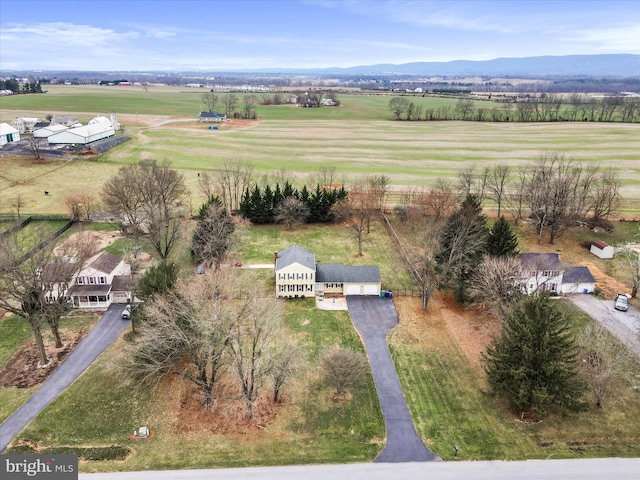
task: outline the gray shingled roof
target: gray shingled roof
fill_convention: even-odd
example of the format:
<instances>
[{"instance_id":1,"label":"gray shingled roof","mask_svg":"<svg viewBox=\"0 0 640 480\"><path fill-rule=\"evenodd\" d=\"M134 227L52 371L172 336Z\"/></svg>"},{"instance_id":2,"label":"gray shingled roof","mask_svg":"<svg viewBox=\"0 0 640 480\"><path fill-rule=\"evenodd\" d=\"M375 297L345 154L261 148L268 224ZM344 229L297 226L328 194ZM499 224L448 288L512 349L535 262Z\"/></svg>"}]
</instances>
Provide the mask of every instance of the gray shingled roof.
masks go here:
<instances>
[{"instance_id":1,"label":"gray shingled roof","mask_svg":"<svg viewBox=\"0 0 640 480\"><path fill-rule=\"evenodd\" d=\"M88 267L95 269L95 270L109 274L115 269L122 260L122 258L108 252L104 251L95 257Z\"/></svg>"},{"instance_id":2,"label":"gray shingled roof","mask_svg":"<svg viewBox=\"0 0 640 480\"><path fill-rule=\"evenodd\" d=\"M323 283L359 283L363 282L376 283L381 281L379 269L377 266L346 266L342 264L326 264L318 263L316 267L316 281Z\"/></svg>"},{"instance_id":3,"label":"gray shingled roof","mask_svg":"<svg viewBox=\"0 0 640 480\"><path fill-rule=\"evenodd\" d=\"M563 268L557 253L520 253L517 257L523 267L533 270L562 270Z\"/></svg>"},{"instance_id":4,"label":"gray shingled roof","mask_svg":"<svg viewBox=\"0 0 640 480\"><path fill-rule=\"evenodd\" d=\"M297 245L288 248L277 254L276 265L275 270L277 271L290 265L297 263L313 270L315 270L315 257L313 253Z\"/></svg>"},{"instance_id":5,"label":"gray shingled roof","mask_svg":"<svg viewBox=\"0 0 640 480\"><path fill-rule=\"evenodd\" d=\"M576 267L571 267L566 270L563 276L563 283L571 283L575 284L584 283L595 283L595 280L587 266L578 266Z\"/></svg>"},{"instance_id":6,"label":"gray shingled roof","mask_svg":"<svg viewBox=\"0 0 640 480\"><path fill-rule=\"evenodd\" d=\"M220 118L225 117L225 115L214 111L210 111L212 112L200 112L200 117L207 118Z\"/></svg>"},{"instance_id":7,"label":"gray shingled roof","mask_svg":"<svg viewBox=\"0 0 640 480\"><path fill-rule=\"evenodd\" d=\"M99 285L76 285L71 288L70 293L71 296L89 296L107 295L111 290L111 285L107 284L103 284Z\"/></svg>"}]
</instances>

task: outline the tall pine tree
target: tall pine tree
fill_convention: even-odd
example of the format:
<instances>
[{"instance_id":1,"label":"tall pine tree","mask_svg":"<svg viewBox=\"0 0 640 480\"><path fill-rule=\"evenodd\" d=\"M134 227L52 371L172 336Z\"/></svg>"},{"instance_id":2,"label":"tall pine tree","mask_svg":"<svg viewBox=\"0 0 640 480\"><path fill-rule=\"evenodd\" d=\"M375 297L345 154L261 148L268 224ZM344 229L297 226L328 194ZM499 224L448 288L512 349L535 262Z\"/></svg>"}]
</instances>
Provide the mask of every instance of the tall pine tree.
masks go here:
<instances>
[{"instance_id":1,"label":"tall pine tree","mask_svg":"<svg viewBox=\"0 0 640 480\"><path fill-rule=\"evenodd\" d=\"M578 376L578 350L567 316L550 297L546 295L525 297L511 308L504 319L500 336L492 341L483 355L488 382L494 394L505 396L521 413L530 413L539 418L546 414L549 405L555 405L567 409L577 410L585 406L581 398L586 389Z\"/></svg>"},{"instance_id":2,"label":"tall pine tree","mask_svg":"<svg viewBox=\"0 0 640 480\"><path fill-rule=\"evenodd\" d=\"M507 220L502 215L494 224L489 233L487 240L487 253L492 256L513 256L518 254L518 242L516 234L512 230Z\"/></svg>"}]
</instances>

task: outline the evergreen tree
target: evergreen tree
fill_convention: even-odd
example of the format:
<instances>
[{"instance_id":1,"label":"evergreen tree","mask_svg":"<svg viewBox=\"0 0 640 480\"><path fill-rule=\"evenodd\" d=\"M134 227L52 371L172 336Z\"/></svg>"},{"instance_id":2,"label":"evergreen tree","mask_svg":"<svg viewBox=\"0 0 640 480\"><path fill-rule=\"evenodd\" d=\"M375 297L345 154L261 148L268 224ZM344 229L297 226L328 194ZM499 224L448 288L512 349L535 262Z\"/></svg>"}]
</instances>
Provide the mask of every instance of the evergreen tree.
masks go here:
<instances>
[{"instance_id":1,"label":"evergreen tree","mask_svg":"<svg viewBox=\"0 0 640 480\"><path fill-rule=\"evenodd\" d=\"M278 205L275 201L274 195L269 185L266 185L262 197L262 223L273 223L275 214L275 210Z\"/></svg>"},{"instance_id":2,"label":"evergreen tree","mask_svg":"<svg viewBox=\"0 0 640 480\"><path fill-rule=\"evenodd\" d=\"M518 250L518 242L516 234L512 230L507 220L502 215L495 223L491 229L487 238L487 253L492 256L513 256L519 253Z\"/></svg>"},{"instance_id":3,"label":"evergreen tree","mask_svg":"<svg viewBox=\"0 0 640 480\"><path fill-rule=\"evenodd\" d=\"M443 279L443 283L454 289L457 301L462 303L467 301L467 293L468 285L474 273L478 267L485 252L488 232L485 216L481 213L483 208L475 195L469 194L462 203L460 209L449 216L443 230L439 251L435 257L438 264L438 272Z\"/></svg>"},{"instance_id":4,"label":"evergreen tree","mask_svg":"<svg viewBox=\"0 0 640 480\"><path fill-rule=\"evenodd\" d=\"M138 284L137 289L136 296L145 301L149 300L152 296L164 294L173 289L178 277L179 267L175 264L165 260L147 269Z\"/></svg>"},{"instance_id":5,"label":"evergreen tree","mask_svg":"<svg viewBox=\"0 0 640 480\"><path fill-rule=\"evenodd\" d=\"M585 389L578 376L578 351L574 337L570 330L569 320L557 303L551 300L548 295L526 297L514 305L505 316L500 336L492 341L483 355L488 382L494 394L505 396L520 412L532 412L537 418L546 415L548 405L556 405L562 408L577 410L585 406L581 399Z\"/></svg>"}]
</instances>

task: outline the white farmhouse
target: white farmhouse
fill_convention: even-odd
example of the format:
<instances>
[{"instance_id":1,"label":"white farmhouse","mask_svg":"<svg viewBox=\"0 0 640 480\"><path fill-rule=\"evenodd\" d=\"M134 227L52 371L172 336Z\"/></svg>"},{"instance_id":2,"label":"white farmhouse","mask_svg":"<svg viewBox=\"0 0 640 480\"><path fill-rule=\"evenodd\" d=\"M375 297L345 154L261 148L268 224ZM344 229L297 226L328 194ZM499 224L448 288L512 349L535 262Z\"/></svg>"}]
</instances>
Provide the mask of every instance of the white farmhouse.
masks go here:
<instances>
[{"instance_id":1,"label":"white farmhouse","mask_svg":"<svg viewBox=\"0 0 640 480\"><path fill-rule=\"evenodd\" d=\"M0 123L0 148L8 143L16 142L20 140L20 135L18 130L12 126L6 123Z\"/></svg>"},{"instance_id":2,"label":"white farmhouse","mask_svg":"<svg viewBox=\"0 0 640 480\"><path fill-rule=\"evenodd\" d=\"M12 122L13 127L17 129L21 134L33 131L35 125L41 121L39 118L29 117L16 117Z\"/></svg>"}]
</instances>

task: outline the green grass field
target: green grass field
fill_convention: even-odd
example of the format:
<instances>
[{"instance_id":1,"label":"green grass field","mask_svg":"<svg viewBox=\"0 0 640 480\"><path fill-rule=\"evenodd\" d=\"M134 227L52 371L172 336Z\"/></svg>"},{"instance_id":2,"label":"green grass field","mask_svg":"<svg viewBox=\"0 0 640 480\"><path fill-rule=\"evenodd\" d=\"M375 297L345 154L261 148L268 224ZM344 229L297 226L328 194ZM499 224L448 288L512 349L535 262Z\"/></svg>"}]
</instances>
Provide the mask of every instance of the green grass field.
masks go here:
<instances>
[{"instance_id":1,"label":"green grass field","mask_svg":"<svg viewBox=\"0 0 640 480\"><path fill-rule=\"evenodd\" d=\"M21 194L26 202L25 213L64 213L64 196L76 192L98 192L105 180L116 173L119 166L149 158L168 160L184 174L195 205L203 200L197 186L197 172L213 169L228 161L243 161L252 165L257 176L285 169L299 186L322 167L335 166L339 181L349 182L364 174L383 173L390 178L393 190L432 184L439 177L455 180L460 169L506 163L515 167L532 163L544 152L557 151L585 164L617 169L623 183L622 194L628 201L622 213L636 215L640 209L640 125L609 123L554 123L400 122L392 121L386 96L341 95L341 107L309 109L286 106L259 106L257 121L225 124L213 132L194 120L201 108L201 91L176 87L151 87L147 93L140 88L87 86L51 86L47 95L22 95L2 98L1 122L22 115L45 117L48 113L73 114L85 122L94 115L116 111L127 135L133 139L92 160L57 160L42 164L35 164L22 157L0 157L0 212L10 212L12 200ZM424 107L455 104L456 99L415 97L412 101L424 103ZM163 120L193 118L193 122L170 123L149 129Z\"/></svg>"}]
</instances>

